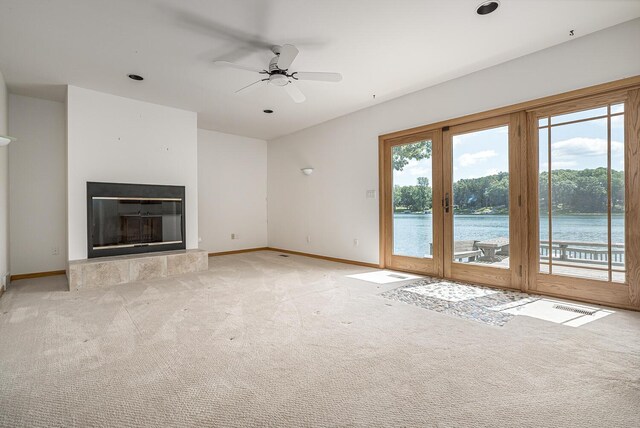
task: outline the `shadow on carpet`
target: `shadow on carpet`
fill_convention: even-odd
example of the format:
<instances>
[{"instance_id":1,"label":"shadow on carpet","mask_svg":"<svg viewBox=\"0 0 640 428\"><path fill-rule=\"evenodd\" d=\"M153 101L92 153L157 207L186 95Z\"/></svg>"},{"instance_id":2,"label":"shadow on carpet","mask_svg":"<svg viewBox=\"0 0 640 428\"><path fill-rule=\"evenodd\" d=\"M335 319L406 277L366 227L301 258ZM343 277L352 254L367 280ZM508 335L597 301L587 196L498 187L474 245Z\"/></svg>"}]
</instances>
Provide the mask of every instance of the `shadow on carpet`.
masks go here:
<instances>
[{"instance_id":1,"label":"shadow on carpet","mask_svg":"<svg viewBox=\"0 0 640 428\"><path fill-rule=\"evenodd\" d=\"M381 296L389 299L411 304L427 309L455 316L496 326L502 326L516 316L503 311L539 300L541 297L515 291L498 289L443 280L438 278L425 278L381 294Z\"/></svg>"}]
</instances>

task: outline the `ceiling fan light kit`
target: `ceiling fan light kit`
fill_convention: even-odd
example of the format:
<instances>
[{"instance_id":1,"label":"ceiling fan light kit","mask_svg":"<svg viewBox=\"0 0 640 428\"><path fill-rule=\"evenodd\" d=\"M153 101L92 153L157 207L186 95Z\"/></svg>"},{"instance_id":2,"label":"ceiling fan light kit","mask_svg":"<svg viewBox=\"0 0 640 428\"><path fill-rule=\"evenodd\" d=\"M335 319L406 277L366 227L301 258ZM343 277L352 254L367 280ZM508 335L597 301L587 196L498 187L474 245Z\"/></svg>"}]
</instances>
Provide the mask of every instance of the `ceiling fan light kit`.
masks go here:
<instances>
[{"instance_id":1,"label":"ceiling fan light kit","mask_svg":"<svg viewBox=\"0 0 640 428\"><path fill-rule=\"evenodd\" d=\"M289 79L285 75L281 74L274 74L269 77L269 83L270 83L276 86L281 86L279 87L285 86L290 83Z\"/></svg>"},{"instance_id":2,"label":"ceiling fan light kit","mask_svg":"<svg viewBox=\"0 0 640 428\"><path fill-rule=\"evenodd\" d=\"M10 142L15 141L16 141L16 138L8 136L2 135L0 135L0 147L8 145Z\"/></svg>"},{"instance_id":3,"label":"ceiling fan light kit","mask_svg":"<svg viewBox=\"0 0 640 428\"><path fill-rule=\"evenodd\" d=\"M261 83L265 82L277 87L282 87L295 103L299 103L303 102L307 99L294 82L300 80L314 81L337 82L341 81L342 77L340 73L317 72L288 72L299 51L295 46L288 44L280 46L272 46L271 51L276 55L270 60L268 69L259 69L254 67L237 64L225 61L214 61L217 65L229 67L246 71L255 72L262 75L266 75L266 77L239 89L235 93L241 93L259 87Z\"/></svg>"}]
</instances>

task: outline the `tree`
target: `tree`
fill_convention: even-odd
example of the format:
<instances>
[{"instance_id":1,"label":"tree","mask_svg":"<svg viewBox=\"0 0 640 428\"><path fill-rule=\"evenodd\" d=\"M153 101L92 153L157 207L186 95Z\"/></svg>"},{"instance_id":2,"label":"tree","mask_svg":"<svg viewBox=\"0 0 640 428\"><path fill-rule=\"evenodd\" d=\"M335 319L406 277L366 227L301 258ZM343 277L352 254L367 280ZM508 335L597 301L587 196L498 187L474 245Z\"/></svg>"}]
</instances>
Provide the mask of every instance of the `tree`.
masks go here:
<instances>
[{"instance_id":1,"label":"tree","mask_svg":"<svg viewBox=\"0 0 640 428\"><path fill-rule=\"evenodd\" d=\"M418 185L406 186L395 186L393 194L394 210L403 209L414 211L423 211L432 208L432 190L429 184L428 178L424 177L417 177Z\"/></svg>"},{"instance_id":2,"label":"tree","mask_svg":"<svg viewBox=\"0 0 640 428\"><path fill-rule=\"evenodd\" d=\"M500 206L508 206L509 202L509 184L508 177L503 177L500 179L492 182L485 191L485 195L487 200L488 205L493 207Z\"/></svg>"},{"instance_id":3,"label":"tree","mask_svg":"<svg viewBox=\"0 0 640 428\"><path fill-rule=\"evenodd\" d=\"M592 169L576 170L552 170L551 175L551 188L552 210L557 213L606 213L608 201L608 183L607 168L601 167ZM612 212L624 212L624 171L611 170L611 196ZM539 200L541 213L546 213L548 209L548 172L540 172L539 179Z\"/></svg>"},{"instance_id":4,"label":"tree","mask_svg":"<svg viewBox=\"0 0 640 428\"><path fill-rule=\"evenodd\" d=\"M624 171L612 171L612 185L611 183L612 191L612 210L615 212L624 212L624 200L625 196L624 181Z\"/></svg>"},{"instance_id":5,"label":"tree","mask_svg":"<svg viewBox=\"0 0 640 428\"><path fill-rule=\"evenodd\" d=\"M607 213L609 187L607 167L578 170L559 169L551 171L551 205L554 213ZM453 202L461 212L476 212L489 207L495 212L504 212L509 206L509 173L501 172L493 175L471 179L461 179L453 184ZM432 191L427 177L418 177L416 186L394 186L394 209L401 209L413 211L422 211L432 208ZM611 170L611 212L619 213L624 212L624 171ZM538 182L539 188L539 207L541 216L548 212L548 189L549 175L546 170L539 174Z\"/></svg>"},{"instance_id":6,"label":"tree","mask_svg":"<svg viewBox=\"0 0 640 428\"><path fill-rule=\"evenodd\" d=\"M432 154L432 142L427 140L416 142L416 143L394 146L392 149L392 161L393 169L397 171L402 171L403 169L412 159L417 161L430 158Z\"/></svg>"},{"instance_id":7,"label":"tree","mask_svg":"<svg viewBox=\"0 0 640 428\"><path fill-rule=\"evenodd\" d=\"M429 179L426 177L418 177L417 180L418 184L418 188L421 194L422 205L420 209L424 211L432 208L432 189L429 184Z\"/></svg>"},{"instance_id":8,"label":"tree","mask_svg":"<svg viewBox=\"0 0 640 428\"><path fill-rule=\"evenodd\" d=\"M413 211L422 211L431 208L432 202L432 191L427 177L418 177L417 181L418 185L408 186L394 186L393 195L393 200L394 210L401 208L407 209ZM417 161L430 158L432 154L432 142L428 140L424 140L419 142L409 144L394 146L392 149L392 164L395 171L401 171L412 159Z\"/></svg>"}]
</instances>

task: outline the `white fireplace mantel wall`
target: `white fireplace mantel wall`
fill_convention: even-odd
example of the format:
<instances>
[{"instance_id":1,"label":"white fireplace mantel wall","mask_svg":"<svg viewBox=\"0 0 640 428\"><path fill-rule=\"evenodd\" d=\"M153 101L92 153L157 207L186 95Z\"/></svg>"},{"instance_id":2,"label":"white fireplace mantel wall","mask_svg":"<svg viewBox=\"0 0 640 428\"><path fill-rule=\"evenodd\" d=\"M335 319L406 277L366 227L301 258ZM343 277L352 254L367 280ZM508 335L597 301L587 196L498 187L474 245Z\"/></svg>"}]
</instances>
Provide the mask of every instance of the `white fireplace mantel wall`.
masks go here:
<instances>
[{"instance_id":1,"label":"white fireplace mantel wall","mask_svg":"<svg viewBox=\"0 0 640 428\"><path fill-rule=\"evenodd\" d=\"M87 242L86 181L151 184L180 185L186 186L186 249L198 249L198 230L197 113L102 93L69 85L67 95L67 152L68 256L69 260L87 259Z\"/></svg>"}]
</instances>

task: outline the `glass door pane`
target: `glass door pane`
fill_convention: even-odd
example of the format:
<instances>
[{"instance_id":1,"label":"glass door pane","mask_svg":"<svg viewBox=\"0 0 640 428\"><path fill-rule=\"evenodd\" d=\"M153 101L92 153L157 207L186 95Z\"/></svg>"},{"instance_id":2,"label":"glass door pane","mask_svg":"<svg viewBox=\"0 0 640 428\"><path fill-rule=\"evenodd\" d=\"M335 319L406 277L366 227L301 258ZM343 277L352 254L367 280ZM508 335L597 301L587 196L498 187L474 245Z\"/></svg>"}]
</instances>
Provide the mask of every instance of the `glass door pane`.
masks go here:
<instances>
[{"instance_id":1,"label":"glass door pane","mask_svg":"<svg viewBox=\"0 0 640 428\"><path fill-rule=\"evenodd\" d=\"M624 229L625 192L624 173L624 104L615 104L539 118L538 124L539 164L538 182L539 196L539 246L540 256L539 273L576 277L606 281L625 282Z\"/></svg>"},{"instance_id":2,"label":"glass door pane","mask_svg":"<svg viewBox=\"0 0 640 428\"><path fill-rule=\"evenodd\" d=\"M452 135L452 196L450 201L445 200L445 204L449 204L453 215L453 236L451 260L455 263L485 265L504 269L509 267L509 224L510 220L509 213L510 188L509 177L509 125Z\"/></svg>"},{"instance_id":3,"label":"glass door pane","mask_svg":"<svg viewBox=\"0 0 640 428\"><path fill-rule=\"evenodd\" d=\"M391 151L392 161L393 255L405 256L419 258L432 258L434 253L433 242L433 189L432 156L433 141L428 139L405 144L392 146Z\"/></svg>"}]
</instances>

